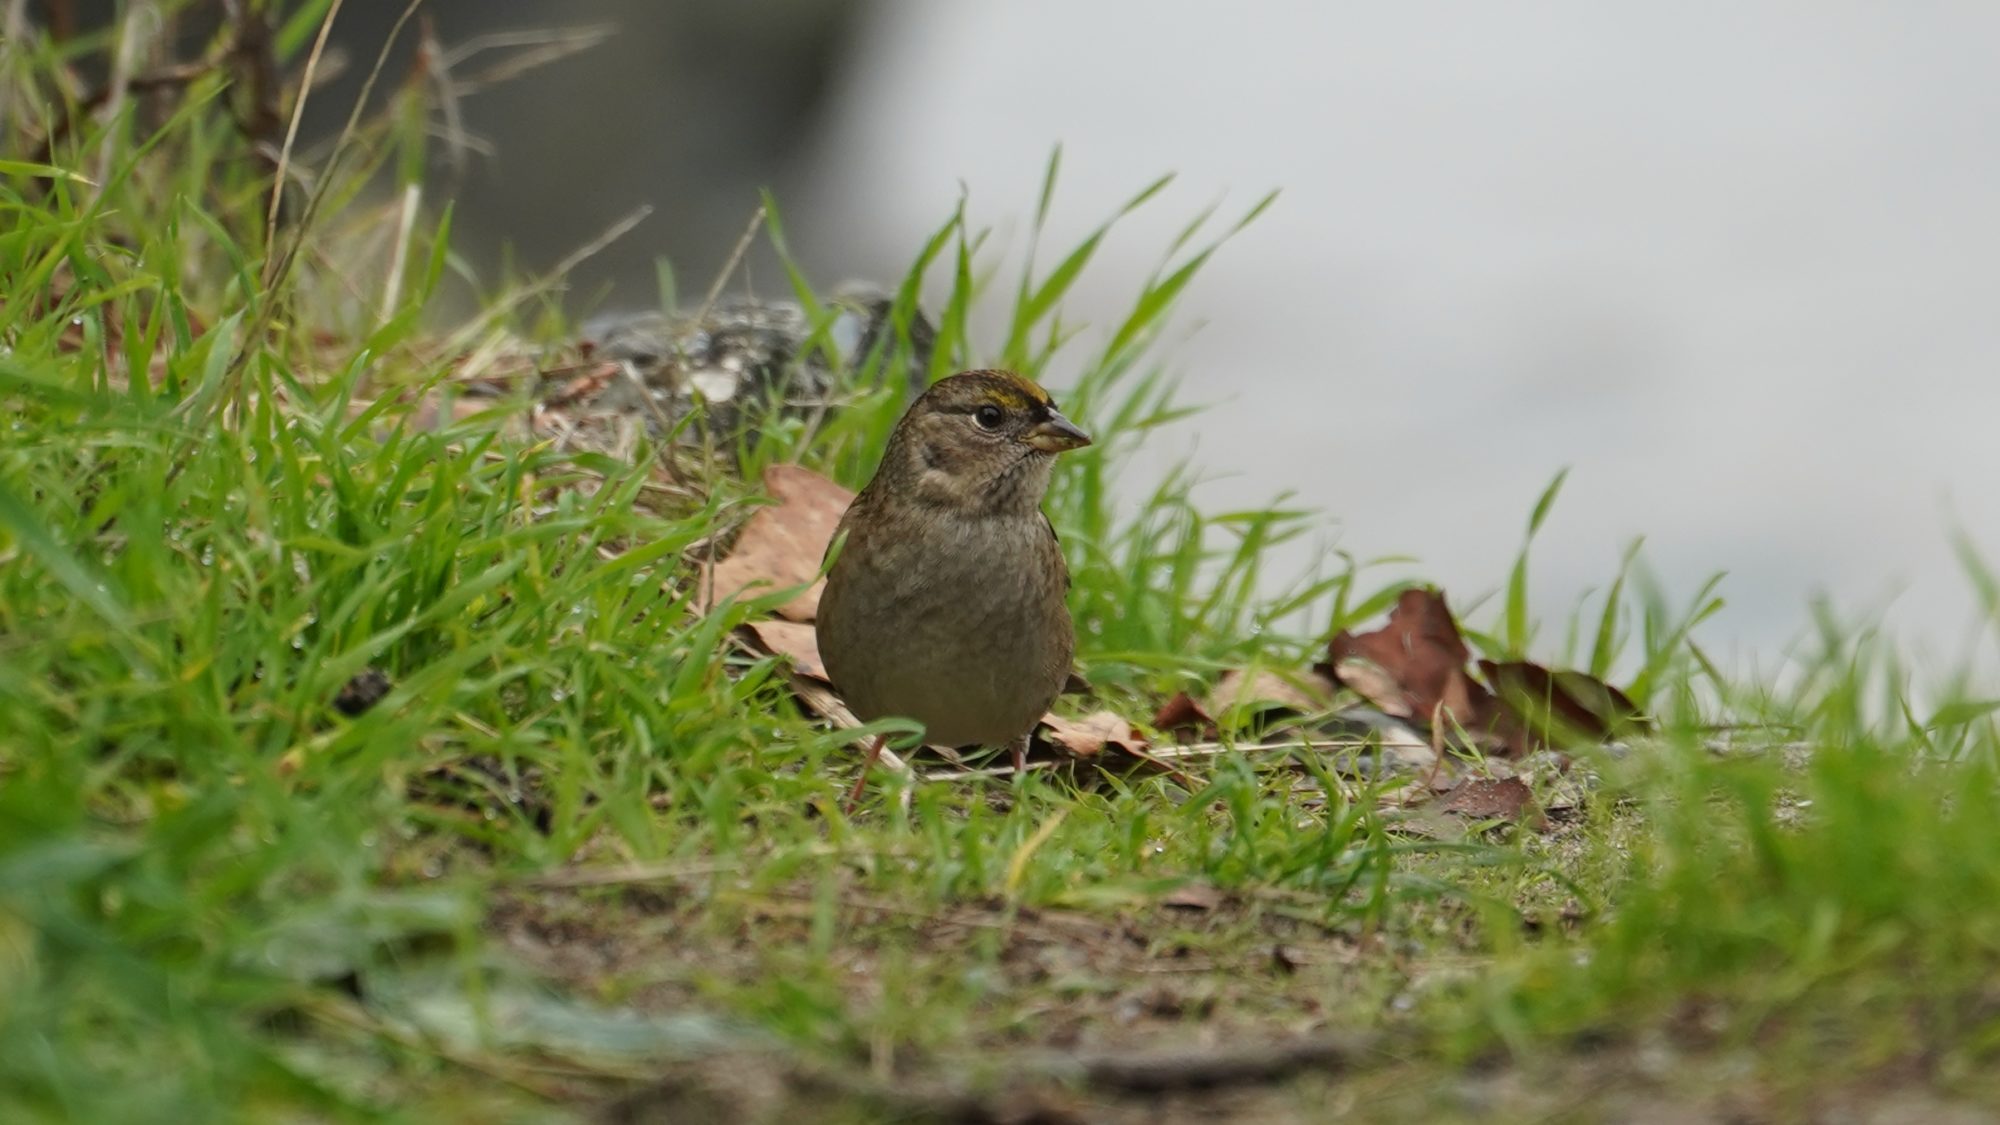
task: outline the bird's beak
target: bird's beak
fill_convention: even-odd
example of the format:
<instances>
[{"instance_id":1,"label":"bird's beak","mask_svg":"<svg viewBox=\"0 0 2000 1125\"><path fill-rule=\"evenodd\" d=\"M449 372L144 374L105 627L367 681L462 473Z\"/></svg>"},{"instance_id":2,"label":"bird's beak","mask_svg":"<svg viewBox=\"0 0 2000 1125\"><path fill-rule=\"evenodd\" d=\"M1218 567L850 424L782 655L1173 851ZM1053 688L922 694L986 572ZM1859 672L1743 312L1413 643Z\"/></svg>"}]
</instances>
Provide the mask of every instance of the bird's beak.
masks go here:
<instances>
[{"instance_id":1,"label":"bird's beak","mask_svg":"<svg viewBox=\"0 0 2000 1125\"><path fill-rule=\"evenodd\" d=\"M1024 433L1024 440L1038 451L1054 454L1092 444L1090 436L1056 410L1050 410L1047 417Z\"/></svg>"}]
</instances>

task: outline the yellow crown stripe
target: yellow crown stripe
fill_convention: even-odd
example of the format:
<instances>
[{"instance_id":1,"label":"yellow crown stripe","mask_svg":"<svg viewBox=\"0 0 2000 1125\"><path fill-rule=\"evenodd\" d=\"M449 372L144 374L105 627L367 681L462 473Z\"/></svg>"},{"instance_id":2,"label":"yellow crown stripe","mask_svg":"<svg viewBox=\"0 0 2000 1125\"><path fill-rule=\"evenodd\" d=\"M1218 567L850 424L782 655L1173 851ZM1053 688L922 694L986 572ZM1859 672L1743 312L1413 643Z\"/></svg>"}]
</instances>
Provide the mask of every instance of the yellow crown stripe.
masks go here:
<instances>
[{"instance_id":1,"label":"yellow crown stripe","mask_svg":"<svg viewBox=\"0 0 2000 1125\"><path fill-rule=\"evenodd\" d=\"M996 370L981 373L990 377L985 389L989 397L997 404L1015 409L1021 409L1036 405L1047 406L1052 401L1046 392L1036 384L1014 373Z\"/></svg>"}]
</instances>

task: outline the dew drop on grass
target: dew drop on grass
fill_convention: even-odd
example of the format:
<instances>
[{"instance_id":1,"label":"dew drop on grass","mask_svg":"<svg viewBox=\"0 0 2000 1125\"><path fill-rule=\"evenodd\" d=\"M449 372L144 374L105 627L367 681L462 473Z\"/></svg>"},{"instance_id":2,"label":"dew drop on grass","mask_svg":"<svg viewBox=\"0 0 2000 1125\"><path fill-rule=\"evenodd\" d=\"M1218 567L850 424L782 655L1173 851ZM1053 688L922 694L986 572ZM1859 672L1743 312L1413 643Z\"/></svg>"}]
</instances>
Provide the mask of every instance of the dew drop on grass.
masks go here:
<instances>
[{"instance_id":1,"label":"dew drop on grass","mask_svg":"<svg viewBox=\"0 0 2000 1125\"><path fill-rule=\"evenodd\" d=\"M552 703L561 703L567 698L567 692L560 688L551 688L549 696Z\"/></svg>"}]
</instances>

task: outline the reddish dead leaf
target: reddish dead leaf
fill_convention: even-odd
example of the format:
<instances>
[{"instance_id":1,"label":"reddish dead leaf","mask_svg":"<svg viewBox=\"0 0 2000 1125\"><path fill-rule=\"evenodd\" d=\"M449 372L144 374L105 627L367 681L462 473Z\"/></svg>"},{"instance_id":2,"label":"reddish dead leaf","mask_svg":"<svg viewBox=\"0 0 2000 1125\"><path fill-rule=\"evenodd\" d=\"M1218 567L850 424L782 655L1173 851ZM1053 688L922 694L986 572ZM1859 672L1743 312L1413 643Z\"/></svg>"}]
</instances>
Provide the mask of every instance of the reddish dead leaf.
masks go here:
<instances>
[{"instance_id":1,"label":"reddish dead leaf","mask_svg":"<svg viewBox=\"0 0 2000 1125\"><path fill-rule=\"evenodd\" d=\"M1158 730L1184 736L1213 738L1218 732L1212 716L1186 692L1179 692L1163 704L1153 717L1152 724Z\"/></svg>"},{"instance_id":2,"label":"reddish dead leaf","mask_svg":"<svg viewBox=\"0 0 2000 1125\"><path fill-rule=\"evenodd\" d=\"M812 582L810 587L778 608L778 614L797 623L814 620L823 583L813 580L853 494L838 484L796 465L775 465L764 470L764 485L777 503L757 511L746 524L728 557L711 568L703 604L709 607L733 595L753 595Z\"/></svg>"},{"instance_id":3,"label":"reddish dead leaf","mask_svg":"<svg viewBox=\"0 0 2000 1125\"><path fill-rule=\"evenodd\" d=\"M810 624L774 619L766 619L748 623L742 627L758 648L767 653L786 657L797 672L830 684L830 678L819 655L816 640L816 629Z\"/></svg>"},{"instance_id":4,"label":"reddish dead leaf","mask_svg":"<svg viewBox=\"0 0 2000 1125\"><path fill-rule=\"evenodd\" d=\"M1364 695L1373 705L1396 717L1428 722L1441 706L1458 724L1474 730L1490 697L1465 671L1470 655L1440 590L1414 588L1403 591L1384 628L1368 633L1338 632L1329 643L1329 659L1313 669ZM1364 661L1380 674L1363 674L1355 662Z\"/></svg>"},{"instance_id":5,"label":"reddish dead leaf","mask_svg":"<svg viewBox=\"0 0 2000 1125\"><path fill-rule=\"evenodd\" d=\"M1212 911L1220 908L1224 903L1224 895L1219 889L1209 883L1191 882L1180 886L1166 893L1159 902L1163 907L1199 911Z\"/></svg>"},{"instance_id":6,"label":"reddish dead leaf","mask_svg":"<svg viewBox=\"0 0 2000 1125\"><path fill-rule=\"evenodd\" d=\"M1602 741L1645 727L1638 708L1618 689L1586 673L1572 670L1552 670L1525 661L1497 662L1482 660L1478 666L1498 699L1539 741L1559 743L1580 738Z\"/></svg>"},{"instance_id":7,"label":"reddish dead leaf","mask_svg":"<svg viewBox=\"0 0 2000 1125\"><path fill-rule=\"evenodd\" d=\"M1126 720L1115 712L1103 710L1078 719L1068 719L1052 714L1044 715L1040 723L1044 740L1061 754L1080 759L1089 759L1098 756L1110 745L1130 754L1141 755L1148 746L1148 740Z\"/></svg>"},{"instance_id":8,"label":"reddish dead leaf","mask_svg":"<svg viewBox=\"0 0 2000 1125\"><path fill-rule=\"evenodd\" d=\"M1501 778L1467 778L1450 791L1439 806L1440 810L1476 820L1499 819L1520 820L1533 804L1533 795L1526 783L1517 777Z\"/></svg>"}]
</instances>

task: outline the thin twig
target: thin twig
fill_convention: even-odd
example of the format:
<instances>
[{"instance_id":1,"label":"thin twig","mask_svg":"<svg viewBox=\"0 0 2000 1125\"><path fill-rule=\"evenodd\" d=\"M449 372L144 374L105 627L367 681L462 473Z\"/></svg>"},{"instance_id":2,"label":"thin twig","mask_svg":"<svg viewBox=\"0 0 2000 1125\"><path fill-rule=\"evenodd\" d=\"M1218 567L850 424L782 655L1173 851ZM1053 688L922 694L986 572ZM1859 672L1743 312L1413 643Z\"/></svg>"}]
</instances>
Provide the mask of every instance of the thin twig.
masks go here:
<instances>
[{"instance_id":1,"label":"thin twig","mask_svg":"<svg viewBox=\"0 0 2000 1125\"><path fill-rule=\"evenodd\" d=\"M571 28L491 33L474 37L446 51L444 66L454 72L480 53L494 49L529 48L468 77L454 78L457 88L462 95L505 82L527 72L600 45L617 32L616 25L607 24Z\"/></svg>"},{"instance_id":2,"label":"thin twig","mask_svg":"<svg viewBox=\"0 0 2000 1125\"><path fill-rule=\"evenodd\" d=\"M289 245L273 267L268 240L264 284L266 299L261 305L256 323L232 367L232 375L247 360L250 350L274 314L276 303L273 298L292 268L325 196L331 189L336 168L348 151L363 114L395 43L424 0L409 0L387 36L338 136L306 202ZM337 0L322 26L322 38L329 29L339 6ZM267 218L267 234L274 239L276 202ZM304 97L302 93L298 109L303 109ZM309 67L306 77L309 88L311 72Z\"/></svg>"},{"instance_id":3,"label":"thin twig","mask_svg":"<svg viewBox=\"0 0 2000 1125\"><path fill-rule=\"evenodd\" d=\"M1185 746L1155 747L1149 751L1153 756L1168 761L1189 758L1208 758L1231 753L1254 754L1285 752L1303 750L1331 752L1364 751L1376 748L1379 744L1374 739L1354 738L1319 739L1303 736L1295 739L1279 742L1247 743L1235 744L1217 741L1194 743Z\"/></svg>"},{"instance_id":4,"label":"thin twig","mask_svg":"<svg viewBox=\"0 0 2000 1125\"><path fill-rule=\"evenodd\" d=\"M767 216L766 206L760 202L746 227L705 296L703 303L698 309L695 318L697 324L706 322L726 286L729 279L744 259L758 232L765 223Z\"/></svg>"},{"instance_id":5,"label":"thin twig","mask_svg":"<svg viewBox=\"0 0 2000 1125\"><path fill-rule=\"evenodd\" d=\"M405 185L398 210L395 238L391 246L391 259L385 284L381 312L382 319L386 321L393 316L400 301L404 273L407 267L409 249L413 236L414 226L422 195L422 186L415 182Z\"/></svg>"},{"instance_id":6,"label":"thin twig","mask_svg":"<svg viewBox=\"0 0 2000 1125\"><path fill-rule=\"evenodd\" d=\"M433 88L443 121L442 134L451 167L455 173L463 170L467 148L461 103L462 88L455 82L445 61L445 53L437 38L434 24L427 13L420 25L415 68Z\"/></svg>"},{"instance_id":7,"label":"thin twig","mask_svg":"<svg viewBox=\"0 0 2000 1125\"><path fill-rule=\"evenodd\" d=\"M267 210L265 241L267 259L275 240L288 168L295 145L304 109L314 85L314 76L323 55L332 26L345 0L333 0L322 22L306 64L298 94L274 171L271 200ZM374 76L372 72L367 83L372 87ZM376 65L379 72L381 61L379 57ZM400 31L402 20L396 26ZM392 30L391 41L396 37ZM327 170L331 172L331 161Z\"/></svg>"},{"instance_id":8,"label":"thin twig","mask_svg":"<svg viewBox=\"0 0 2000 1125\"><path fill-rule=\"evenodd\" d=\"M628 233L653 213L652 205L641 205L618 220L589 242L567 256L538 278L506 294L453 334L443 350L450 353L469 349L473 340L493 322L509 313L530 297L553 288L557 281Z\"/></svg>"},{"instance_id":9,"label":"thin twig","mask_svg":"<svg viewBox=\"0 0 2000 1125\"><path fill-rule=\"evenodd\" d=\"M745 259L749 248L767 218L766 205L760 202L724 264L716 276L693 318L693 323L698 327L705 325L729 280ZM715 457L710 428L704 425L701 430L704 443L703 465L712 465ZM673 333L669 341L680 368L686 369L688 358L680 342L680 334ZM671 462L674 434L671 430L668 434L668 456Z\"/></svg>"}]
</instances>

